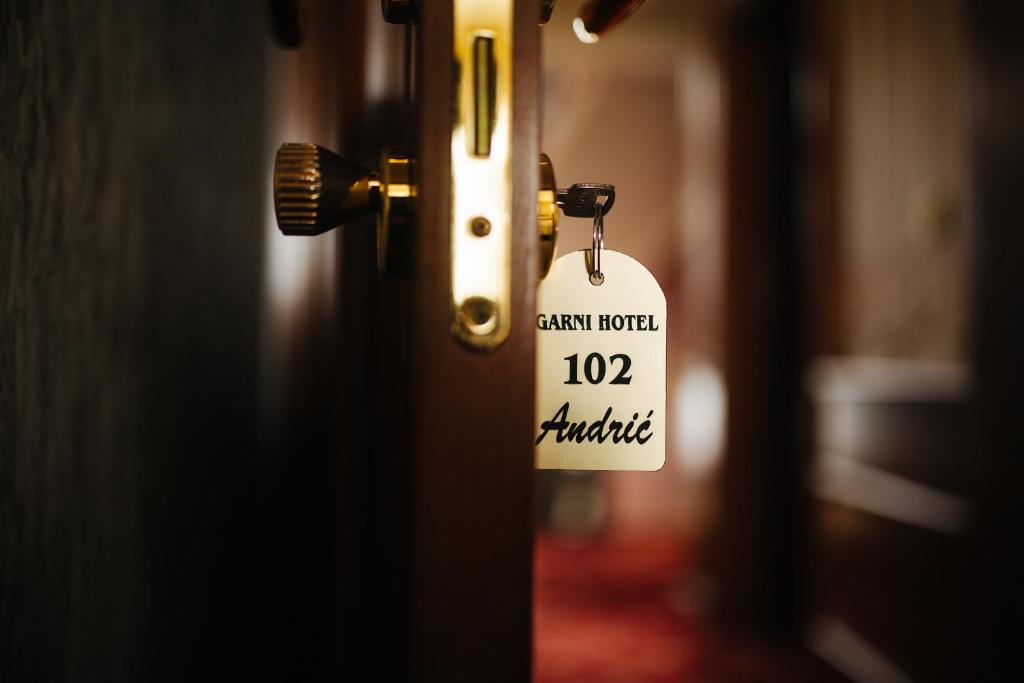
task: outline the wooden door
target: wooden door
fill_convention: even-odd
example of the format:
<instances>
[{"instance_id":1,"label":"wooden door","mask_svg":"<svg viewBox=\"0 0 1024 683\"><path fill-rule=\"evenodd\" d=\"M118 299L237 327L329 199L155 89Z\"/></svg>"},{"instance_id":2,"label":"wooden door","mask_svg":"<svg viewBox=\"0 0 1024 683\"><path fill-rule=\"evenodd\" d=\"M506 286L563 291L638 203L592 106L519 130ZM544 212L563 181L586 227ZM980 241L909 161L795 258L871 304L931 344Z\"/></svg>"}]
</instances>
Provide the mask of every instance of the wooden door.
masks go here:
<instances>
[{"instance_id":1,"label":"wooden door","mask_svg":"<svg viewBox=\"0 0 1024 683\"><path fill-rule=\"evenodd\" d=\"M449 331L451 154L452 50L452 2L422 2L413 40L366 41L365 64L390 57L373 51L414 48L412 101L376 105L364 99L363 113L348 120L339 151L371 164L379 151L365 140L386 144L411 142L417 162L418 199L411 278L389 279L377 273L372 225L351 224L342 228L339 265L338 347L340 394L335 480L336 519L335 558L337 680L527 681L531 673L531 628L534 318L538 136L538 2L517 2L514 13L511 301L511 333L494 352L473 352L458 344ZM365 18L367 24L384 19L370 7ZM413 121L413 140L406 140L408 121Z\"/></svg>"},{"instance_id":2,"label":"wooden door","mask_svg":"<svg viewBox=\"0 0 1024 683\"><path fill-rule=\"evenodd\" d=\"M472 354L454 344L448 330L449 245L449 168L451 80L450 59L451 4L424 4L419 77L419 149L423 176L410 345L410 434L412 522L411 581L412 679L458 681L529 680L531 644L532 527L534 320L536 272L538 121L538 2L529 0L515 3L513 88L512 333L500 349L488 354Z\"/></svg>"}]
</instances>

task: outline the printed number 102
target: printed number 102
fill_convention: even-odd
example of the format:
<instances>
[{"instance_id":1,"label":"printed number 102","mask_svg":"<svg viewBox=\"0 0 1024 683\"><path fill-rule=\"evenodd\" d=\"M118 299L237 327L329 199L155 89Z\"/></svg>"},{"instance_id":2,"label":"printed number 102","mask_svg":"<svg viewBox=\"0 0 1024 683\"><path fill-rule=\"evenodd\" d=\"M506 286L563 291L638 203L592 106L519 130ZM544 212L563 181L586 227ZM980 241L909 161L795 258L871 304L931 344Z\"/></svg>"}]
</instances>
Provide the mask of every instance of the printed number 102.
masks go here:
<instances>
[{"instance_id":1,"label":"printed number 102","mask_svg":"<svg viewBox=\"0 0 1024 683\"><path fill-rule=\"evenodd\" d=\"M614 365L616 361L621 361L621 365L616 376L608 383L613 384L630 384L632 377L628 373L631 366L631 358L625 354L612 354L607 363L601 354L591 353L586 358L583 364L583 372L586 379L590 384L600 384L605 378L609 365ZM564 358L569 364L569 379L564 384L578 385L583 383L579 380L579 372L578 353Z\"/></svg>"}]
</instances>

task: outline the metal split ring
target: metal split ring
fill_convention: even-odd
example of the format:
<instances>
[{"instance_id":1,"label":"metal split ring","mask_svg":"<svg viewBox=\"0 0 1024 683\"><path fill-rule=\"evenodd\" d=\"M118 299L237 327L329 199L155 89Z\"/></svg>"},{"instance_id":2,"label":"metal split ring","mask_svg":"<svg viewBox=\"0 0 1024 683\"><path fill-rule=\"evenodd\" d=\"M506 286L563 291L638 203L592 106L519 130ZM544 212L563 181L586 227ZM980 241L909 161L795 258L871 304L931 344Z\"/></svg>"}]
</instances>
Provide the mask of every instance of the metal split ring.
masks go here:
<instances>
[{"instance_id":1,"label":"metal split ring","mask_svg":"<svg viewBox=\"0 0 1024 683\"><path fill-rule=\"evenodd\" d=\"M604 247L603 242L603 233L604 229L603 222L604 206L600 203L595 203L595 209L592 242L591 261L593 269L590 275L590 283L596 286L603 284L604 280L604 275L601 269L601 253Z\"/></svg>"}]
</instances>

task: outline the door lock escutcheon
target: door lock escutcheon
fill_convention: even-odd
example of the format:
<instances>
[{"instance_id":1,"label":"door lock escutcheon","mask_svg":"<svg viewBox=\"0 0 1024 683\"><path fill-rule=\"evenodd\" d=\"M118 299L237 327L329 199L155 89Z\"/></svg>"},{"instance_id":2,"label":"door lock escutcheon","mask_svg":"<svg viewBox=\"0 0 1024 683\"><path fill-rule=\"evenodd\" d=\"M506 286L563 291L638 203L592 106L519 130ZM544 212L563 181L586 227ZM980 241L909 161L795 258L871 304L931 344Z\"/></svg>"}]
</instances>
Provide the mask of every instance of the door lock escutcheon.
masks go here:
<instances>
[{"instance_id":1,"label":"door lock escutcheon","mask_svg":"<svg viewBox=\"0 0 1024 683\"><path fill-rule=\"evenodd\" d=\"M315 144L307 143L285 143L278 149L274 171L273 194L278 228L286 235L314 236L367 215L377 215L377 259L379 271L386 276L407 277L412 274L417 186L415 182L416 161L406 150L401 148L386 148L381 152L378 170L367 169ZM553 166L547 156L542 154L539 160L538 220L539 278L543 278L549 270L557 244L558 220L558 200ZM479 222L469 227L476 237L489 235L492 226Z\"/></svg>"}]
</instances>

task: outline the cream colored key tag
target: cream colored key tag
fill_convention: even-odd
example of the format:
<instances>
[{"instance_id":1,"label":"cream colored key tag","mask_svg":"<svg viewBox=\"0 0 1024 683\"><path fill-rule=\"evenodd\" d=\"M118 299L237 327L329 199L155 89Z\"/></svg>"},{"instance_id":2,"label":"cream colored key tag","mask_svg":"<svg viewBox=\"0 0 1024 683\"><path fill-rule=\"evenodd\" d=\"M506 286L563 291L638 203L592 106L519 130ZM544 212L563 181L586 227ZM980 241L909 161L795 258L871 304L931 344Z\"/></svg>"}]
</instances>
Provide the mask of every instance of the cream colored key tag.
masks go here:
<instances>
[{"instance_id":1,"label":"cream colored key tag","mask_svg":"<svg viewBox=\"0 0 1024 683\"><path fill-rule=\"evenodd\" d=\"M568 254L556 260L538 289L535 443L536 467L542 469L604 470L659 470L665 462L666 388L666 304L663 292L654 277L642 264L625 254L603 249L601 218L595 220L594 248Z\"/></svg>"}]
</instances>

